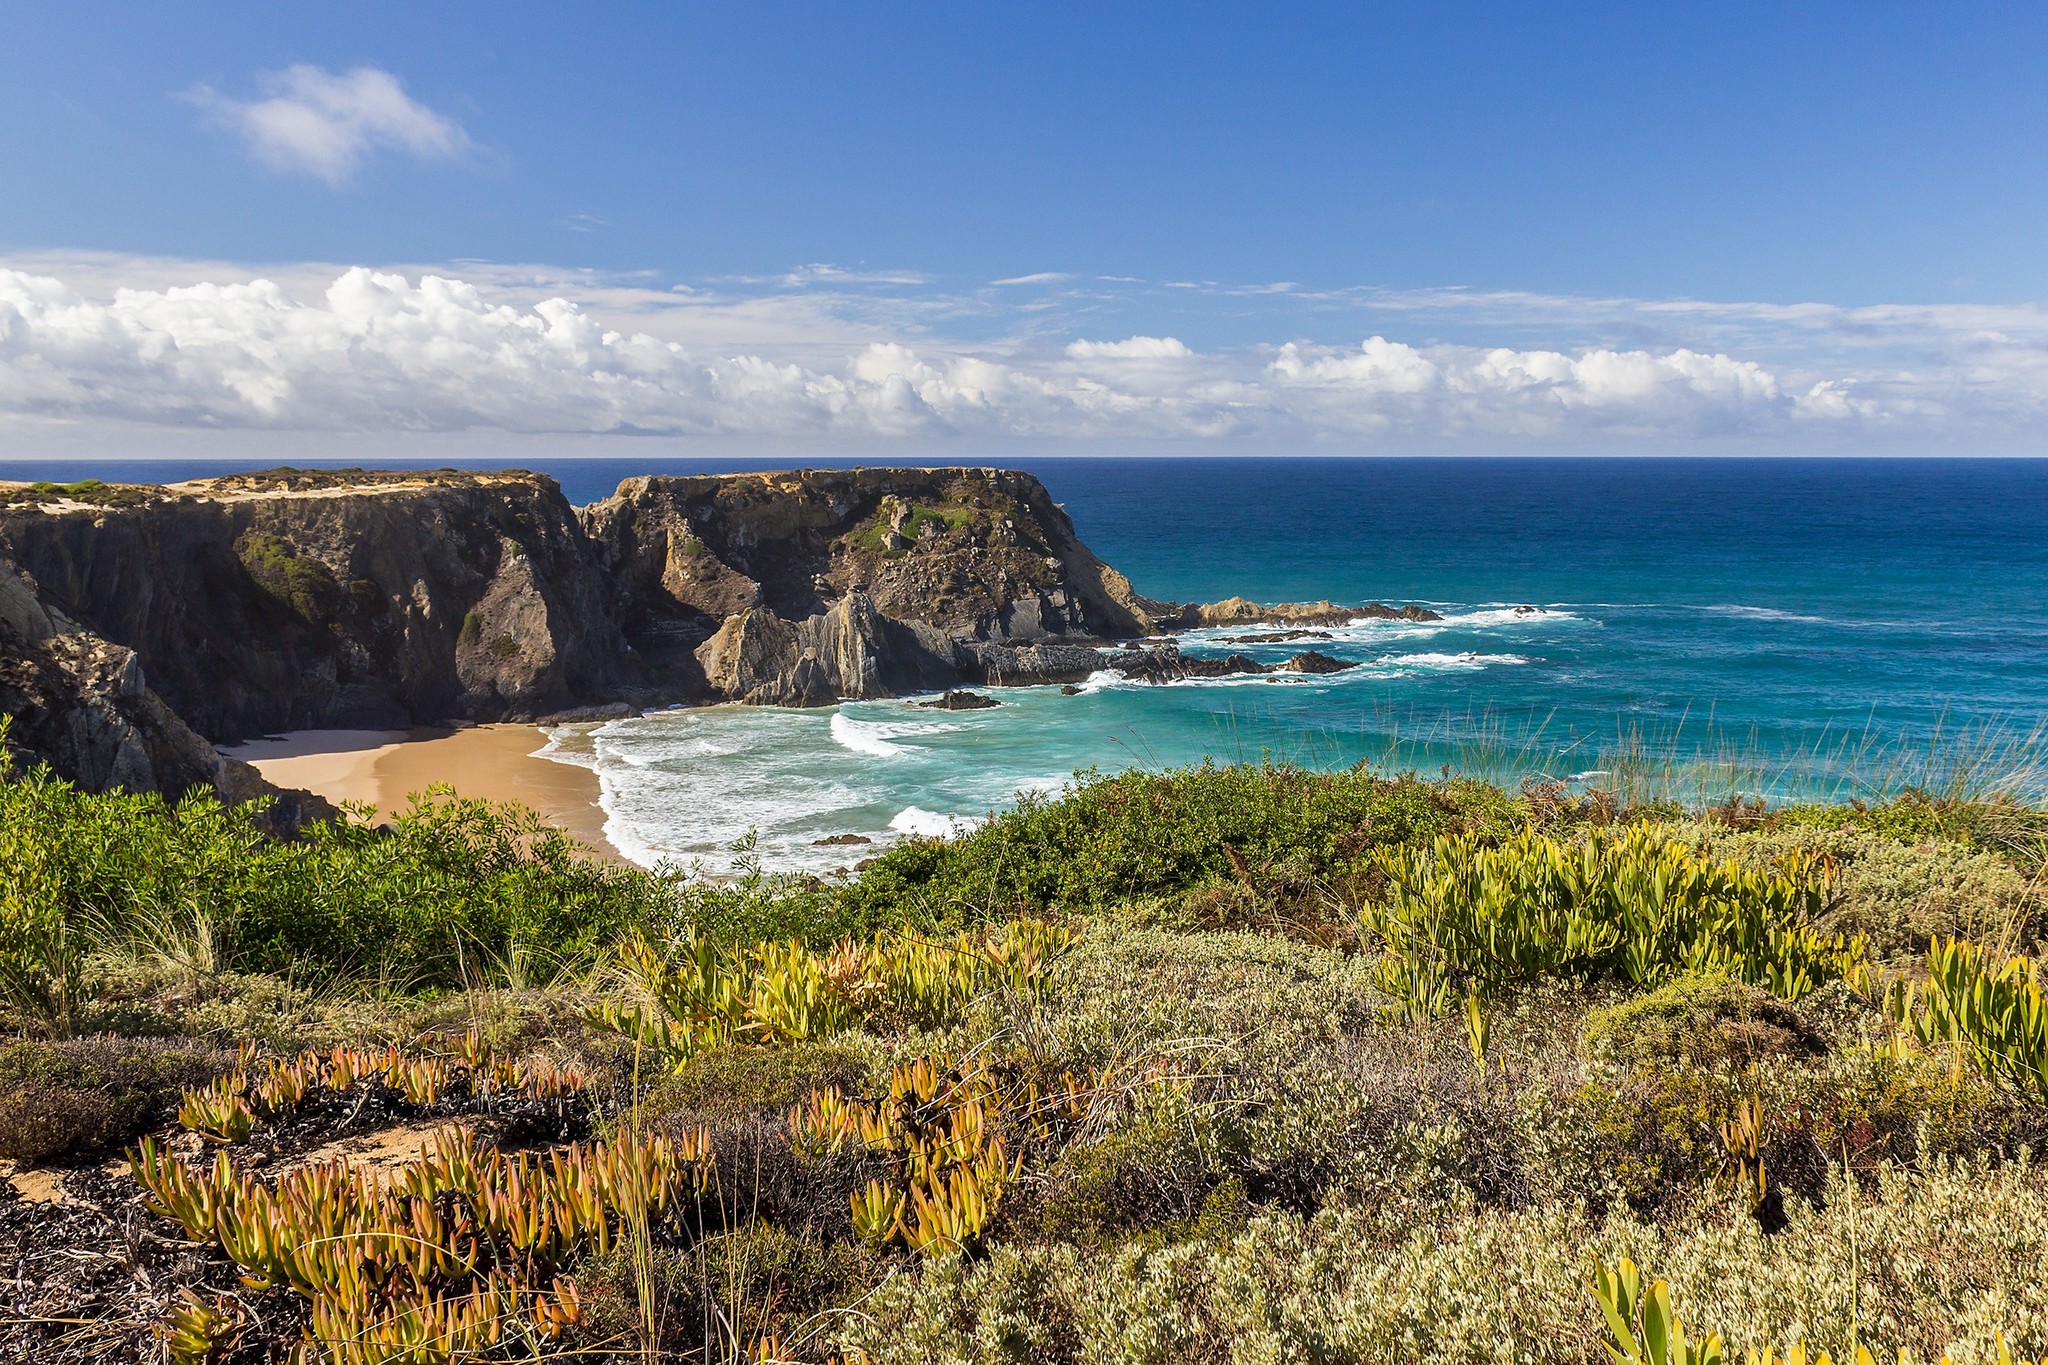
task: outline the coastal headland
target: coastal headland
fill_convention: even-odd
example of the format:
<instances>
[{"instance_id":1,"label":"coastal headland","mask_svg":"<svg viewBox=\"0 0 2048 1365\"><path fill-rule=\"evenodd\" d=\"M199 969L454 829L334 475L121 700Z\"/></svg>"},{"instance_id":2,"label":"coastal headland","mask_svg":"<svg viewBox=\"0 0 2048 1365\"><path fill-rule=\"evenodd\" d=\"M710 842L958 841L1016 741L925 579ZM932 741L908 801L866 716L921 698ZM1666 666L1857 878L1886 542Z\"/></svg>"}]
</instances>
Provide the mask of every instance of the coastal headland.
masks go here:
<instances>
[{"instance_id":1,"label":"coastal headland","mask_svg":"<svg viewBox=\"0 0 2048 1365\"><path fill-rule=\"evenodd\" d=\"M525 759L540 743L524 724L513 742L489 730L421 736L423 727L618 719L645 708L725 702L796 707L987 686L1078 684L1104 668L1155 683L1231 671L1339 671L1352 663L1312 649L1316 628L1368 617L1434 620L1421 606L1159 602L1144 596L1078 539L1071 520L1035 477L1012 470L967 468L827 470L626 479L613 496L575 508L550 476L522 471L266 470L166 485L0 484L0 704L12 718L9 745L87 788L175 792L208 785L230 800L299 788L319 795L279 801L275 819L289 828L345 798L392 806L419 758L419 777L502 790L506 782L465 778L489 753L526 743L513 793L589 833L587 801L555 799L537 773L590 790L570 765ZM1215 626L1268 626L1302 639L1305 650L1280 665L1182 656L1171 632ZM252 768L236 746L285 733L297 757L270 753ZM333 730L396 736L371 748L318 748Z\"/></svg>"}]
</instances>

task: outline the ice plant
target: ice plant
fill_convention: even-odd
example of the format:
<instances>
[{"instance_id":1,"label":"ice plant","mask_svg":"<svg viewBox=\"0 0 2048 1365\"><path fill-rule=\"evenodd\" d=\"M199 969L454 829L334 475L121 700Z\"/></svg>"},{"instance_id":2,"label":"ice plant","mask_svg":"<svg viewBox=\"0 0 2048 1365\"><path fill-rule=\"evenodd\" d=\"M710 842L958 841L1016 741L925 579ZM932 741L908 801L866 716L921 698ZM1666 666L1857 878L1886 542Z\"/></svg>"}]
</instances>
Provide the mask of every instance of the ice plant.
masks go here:
<instances>
[{"instance_id":1,"label":"ice plant","mask_svg":"<svg viewBox=\"0 0 2048 1365\"><path fill-rule=\"evenodd\" d=\"M326 1052L305 1051L292 1058L262 1061L246 1053L237 1068L208 1086L186 1091L179 1115L180 1125L213 1141L232 1144L246 1140L256 1127L294 1112L319 1093L344 1094L365 1083L381 1084L416 1109L432 1109L457 1090L480 1103L523 1097L560 1104L581 1093L586 1084L580 1072L543 1062L516 1062L498 1057L475 1030L452 1044L453 1056L432 1052L436 1040L429 1040L415 1053L338 1046Z\"/></svg>"},{"instance_id":2,"label":"ice plant","mask_svg":"<svg viewBox=\"0 0 2048 1365\"><path fill-rule=\"evenodd\" d=\"M131 1158L131 1173L149 1194L149 1207L220 1248L254 1289L287 1289L309 1300L311 1310L302 1354L308 1359L349 1362L458 1360L511 1338L547 1343L580 1320L580 1298L562 1273L577 1257L616 1246L622 1228L637 1220L659 1225L693 1206L708 1185L711 1161L706 1133L624 1135L611 1142L509 1156L453 1126L441 1130L420 1157L387 1182L341 1162L298 1168L268 1185L236 1170L223 1150L209 1166L191 1167L146 1140ZM192 1360L235 1324L206 1304L183 1303L166 1332Z\"/></svg>"}]
</instances>

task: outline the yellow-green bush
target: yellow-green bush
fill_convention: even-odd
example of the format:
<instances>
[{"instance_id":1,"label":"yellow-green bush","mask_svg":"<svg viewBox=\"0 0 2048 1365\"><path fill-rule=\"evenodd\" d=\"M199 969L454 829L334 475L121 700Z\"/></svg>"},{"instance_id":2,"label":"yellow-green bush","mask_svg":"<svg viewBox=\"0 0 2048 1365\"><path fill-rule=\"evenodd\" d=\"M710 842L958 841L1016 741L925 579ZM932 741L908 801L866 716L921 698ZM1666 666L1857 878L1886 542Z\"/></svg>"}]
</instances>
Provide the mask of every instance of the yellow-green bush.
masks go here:
<instances>
[{"instance_id":1,"label":"yellow-green bush","mask_svg":"<svg viewBox=\"0 0 2048 1365\"><path fill-rule=\"evenodd\" d=\"M850 1096L837 1088L816 1092L790 1113L791 1127L799 1149L815 1154L855 1151L875 1154L888 1161L889 1176L871 1180L850 1198L855 1236L875 1247L897 1240L926 1255L956 1251L978 1240L990 1226L1010 1185L1029 1164L1040 1165L1091 1122L1099 1124L1136 1089L1158 1085L1165 1079L1159 1066L1129 1078L1112 1073L1066 1074L1043 1088L1012 1061L939 1053L914 1059L894 1069L884 1093L872 1098Z\"/></svg>"},{"instance_id":2,"label":"yellow-green bush","mask_svg":"<svg viewBox=\"0 0 2048 1365\"><path fill-rule=\"evenodd\" d=\"M939 939L908 931L886 932L865 945L846 938L822 953L797 941L760 943L748 948L720 943L693 929L665 951L637 934L620 951L640 999L602 1002L590 1012L590 1021L632 1039L662 1066L676 1070L701 1050L745 1042L785 1044L823 1039L864 1019L894 1019L914 1027L936 1028L978 995L999 988L1028 994L1037 990L1050 966L1074 944L1076 931L1039 920L1019 920L994 928Z\"/></svg>"},{"instance_id":3,"label":"yellow-green bush","mask_svg":"<svg viewBox=\"0 0 2048 1365\"><path fill-rule=\"evenodd\" d=\"M1598 833L1574 847L1527 829L1493 847L1471 836L1441 837L1426 849L1403 847L1376 854L1374 865L1387 882L1384 899L1365 903L1362 926L1386 945L1379 975L1380 986L1420 1013L1440 1014L1470 987L1485 991L1543 979L1616 980L1651 986L1686 972L1724 971L1789 1000L1857 971L1863 956L1862 941L1824 933L1813 925L1825 903L1823 871L1796 853L1774 874L1705 859L1650 828L1632 827L1614 835Z\"/></svg>"},{"instance_id":4,"label":"yellow-green bush","mask_svg":"<svg viewBox=\"0 0 2048 1365\"><path fill-rule=\"evenodd\" d=\"M1925 986L1895 981L1886 998L1890 1013L1923 1045L1946 1043L1963 1051L1987 1077L2048 1103L2048 998L2044 998L2040 966L2029 957L2004 955L1952 938L1929 946Z\"/></svg>"},{"instance_id":5,"label":"yellow-green bush","mask_svg":"<svg viewBox=\"0 0 2048 1365\"><path fill-rule=\"evenodd\" d=\"M578 1070L535 1058L518 1060L498 1054L476 1027L459 1039L426 1039L414 1048L373 1050L343 1045L325 1052L309 1050L290 1058L244 1059L243 1063L207 1086L185 1090L178 1118L181 1126L210 1140L232 1145L243 1141L259 1126L294 1113L312 1097L345 1095L361 1086L381 1088L416 1110L432 1110L446 1098L457 1098L478 1107L509 1099L537 1100L564 1107L581 1096L587 1082Z\"/></svg>"},{"instance_id":6,"label":"yellow-green bush","mask_svg":"<svg viewBox=\"0 0 2048 1365\"><path fill-rule=\"evenodd\" d=\"M1932 835L1905 840L1852 824L1774 823L1757 829L1733 830L1701 821L1669 825L1671 837L1716 857L1734 857L1748 867L1768 870L1789 854L1801 851L1825 859L1837 869L1825 914L1831 926L1866 937L1873 955L1881 959L1920 955L1931 938L1957 936L1984 942L2005 941L2024 951L2048 940L2048 889L1999 851Z\"/></svg>"},{"instance_id":7,"label":"yellow-green bush","mask_svg":"<svg viewBox=\"0 0 2048 1365\"><path fill-rule=\"evenodd\" d=\"M1589 1011L1583 1026L1585 1041L1592 1052L1632 1066L1654 1066L1680 1062L1695 1067L1743 1067L1772 1057L1817 1054L1823 1047L1797 1013L1767 991L1722 973L1682 976L1647 993Z\"/></svg>"}]
</instances>

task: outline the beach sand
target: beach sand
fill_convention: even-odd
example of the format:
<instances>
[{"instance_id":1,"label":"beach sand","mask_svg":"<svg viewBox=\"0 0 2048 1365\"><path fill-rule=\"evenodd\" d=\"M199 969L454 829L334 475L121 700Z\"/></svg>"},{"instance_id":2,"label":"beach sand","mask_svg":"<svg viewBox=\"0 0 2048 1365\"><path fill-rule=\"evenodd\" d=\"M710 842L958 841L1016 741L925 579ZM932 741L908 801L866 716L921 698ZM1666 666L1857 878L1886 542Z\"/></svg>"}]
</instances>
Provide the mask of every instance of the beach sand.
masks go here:
<instances>
[{"instance_id":1,"label":"beach sand","mask_svg":"<svg viewBox=\"0 0 2048 1365\"><path fill-rule=\"evenodd\" d=\"M600 784L593 769L533 756L547 741L546 733L528 724L494 724L456 728L432 727L403 731L326 730L300 731L224 749L224 753L251 763L267 780L279 786L309 790L334 802L357 801L375 804L380 818L389 818L407 805L407 796L435 784L449 784L462 797L523 803L544 819L610 859L621 857L604 836L605 813L599 804Z\"/></svg>"}]
</instances>

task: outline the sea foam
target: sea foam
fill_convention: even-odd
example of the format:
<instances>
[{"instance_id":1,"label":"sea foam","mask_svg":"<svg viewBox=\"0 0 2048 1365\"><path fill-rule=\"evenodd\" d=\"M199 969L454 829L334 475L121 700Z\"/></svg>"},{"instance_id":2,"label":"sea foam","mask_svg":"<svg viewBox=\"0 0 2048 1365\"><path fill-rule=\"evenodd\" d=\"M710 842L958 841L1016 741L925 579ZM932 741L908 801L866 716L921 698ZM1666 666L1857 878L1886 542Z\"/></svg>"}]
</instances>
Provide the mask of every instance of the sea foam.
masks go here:
<instances>
[{"instance_id":1,"label":"sea foam","mask_svg":"<svg viewBox=\"0 0 2048 1365\"><path fill-rule=\"evenodd\" d=\"M875 757L898 757L906 752L903 746L893 743L886 737L889 728L872 722L858 721L839 711L831 717L830 734L833 740L847 749Z\"/></svg>"},{"instance_id":2,"label":"sea foam","mask_svg":"<svg viewBox=\"0 0 2048 1365\"><path fill-rule=\"evenodd\" d=\"M942 814L913 805L899 812L890 822L890 828L902 834L925 837L947 837L973 829L981 823L980 819Z\"/></svg>"}]
</instances>

